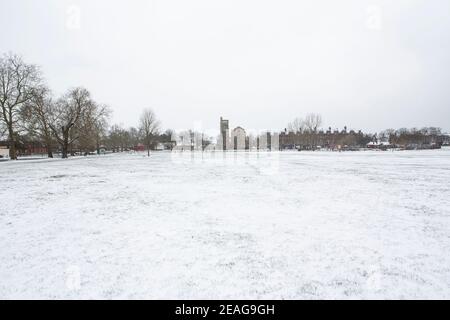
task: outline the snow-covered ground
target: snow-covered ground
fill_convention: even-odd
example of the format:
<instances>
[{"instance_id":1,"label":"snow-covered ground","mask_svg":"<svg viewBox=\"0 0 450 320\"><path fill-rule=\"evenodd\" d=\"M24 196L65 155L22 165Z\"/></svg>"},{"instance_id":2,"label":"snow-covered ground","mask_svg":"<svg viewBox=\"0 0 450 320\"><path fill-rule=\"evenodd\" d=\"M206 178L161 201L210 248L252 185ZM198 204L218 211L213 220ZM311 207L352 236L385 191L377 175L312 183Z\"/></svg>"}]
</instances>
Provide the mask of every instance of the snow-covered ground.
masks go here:
<instances>
[{"instance_id":1,"label":"snow-covered ground","mask_svg":"<svg viewBox=\"0 0 450 320\"><path fill-rule=\"evenodd\" d=\"M149 159L142 154L128 154L58 160L36 160L0 163L0 298L150 298L210 299L214 298L297 299L346 298L450 298L450 149L424 151L331 153L327 152L239 153L153 153Z\"/></svg>"}]
</instances>

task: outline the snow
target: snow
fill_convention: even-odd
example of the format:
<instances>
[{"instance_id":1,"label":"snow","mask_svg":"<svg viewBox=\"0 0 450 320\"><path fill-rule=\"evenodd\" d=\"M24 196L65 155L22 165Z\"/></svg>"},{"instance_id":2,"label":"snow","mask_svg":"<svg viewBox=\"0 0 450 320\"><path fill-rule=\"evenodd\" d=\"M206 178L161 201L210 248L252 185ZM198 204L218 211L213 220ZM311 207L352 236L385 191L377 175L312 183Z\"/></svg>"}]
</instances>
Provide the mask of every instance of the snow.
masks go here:
<instances>
[{"instance_id":1,"label":"snow","mask_svg":"<svg viewBox=\"0 0 450 320\"><path fill-rule=\"evenodd\" d=\"M0 162L0 299L53 299L232 299L319 299L450 298L450 149L435 150L384 152L373 151L340 153L327 152L235 153L153 153L149 159L143 154L121 154L68 159Z\"/></svg>"}]
</instances>

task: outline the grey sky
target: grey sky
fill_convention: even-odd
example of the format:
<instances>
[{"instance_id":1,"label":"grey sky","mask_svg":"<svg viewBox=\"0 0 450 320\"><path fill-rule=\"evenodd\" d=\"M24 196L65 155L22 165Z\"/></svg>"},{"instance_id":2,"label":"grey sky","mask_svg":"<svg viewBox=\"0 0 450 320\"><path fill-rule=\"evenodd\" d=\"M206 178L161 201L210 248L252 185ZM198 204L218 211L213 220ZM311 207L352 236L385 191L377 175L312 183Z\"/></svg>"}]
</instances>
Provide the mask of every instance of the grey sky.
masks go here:
<instances>
[{"instance_id":1,"label":"grey sky","mask_svg":"<svg viewBox=\"0 0 450 320\"><path fill-rule=\"evenodd\" d=\"M230 119L231 125L252 128L284 128L291 119L312 112L322 113L325 127L347 127L374 131L391 127L438 126L450 131L450 0L371 0L314 1L210 0L118 1L104 0L0 0L0 52L12 51L23 55L27 61L41 65L47 80L56 95L70 87L82 85L90 89L96 100L110 105L114 111L113 122L136 126L142 107L152 107L165 128L190 128L195 121L201 121L205 128L217 128L220 115Z\"/></svg>"}]
</instances>

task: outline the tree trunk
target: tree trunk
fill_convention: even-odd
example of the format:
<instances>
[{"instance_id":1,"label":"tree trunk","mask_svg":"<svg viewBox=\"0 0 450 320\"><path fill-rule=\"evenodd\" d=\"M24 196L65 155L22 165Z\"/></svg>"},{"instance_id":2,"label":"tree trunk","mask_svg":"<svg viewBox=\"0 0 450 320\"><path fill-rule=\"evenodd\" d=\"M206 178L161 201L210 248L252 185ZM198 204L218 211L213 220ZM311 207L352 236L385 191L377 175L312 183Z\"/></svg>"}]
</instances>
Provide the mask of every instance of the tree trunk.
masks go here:
<instances>
[{"instance_id":1,"label":"tree trunk","mask_svg":"<svg viewBox=\"0 0 450 320\"><path fill-rule=\"evenodd\" d=\"M68 158L68 147L66 143L64 143L62 147L62 158L64 159Z\"/></svg>"},{"instance_id":2,"label":"tree trunk","mask_svg":"<svg viewBox=\"0 0 450 320\"><path fill-rule=\"evenodd\" d=\"M68 158L69 145L68 140L68 134L64 134L62 149L62 158L64 159Z\"/></svg>"},{"instance_id":3,"label":"tree trunk","mask_svg":"<svg viewBox=\"0 0 450 320\"><path fill-rule=\"evenodd\" d=\"M150 157L150 152L151 142L150 137L147 136L144 143L145 143L147 147L148 157Z\"/></svg>"},{"instance_id":4,"label":"tree trunk","mask_svg":"<svg viewBox=\"0 0 450 320\"><path fill-rule=\"evenodd\" d=\"M16 151L15 141L11 140L11 143L9 151L9 155L11 160L17 160L17 156Z\"/></svg>"},{"instance_id":5,"label":"tree trunk","mask_svg":"<svg viewBox=\"0 0 450 320\"><path fill-rule=\"evenodd\" d=\"M11 160L17 160L16 146L16 142L14 138L14 133L11 125L8 129L9 133L10 146L9 151L9 156Z\"/></svg>"},{"instance_id":6,"label":"tree trunk","mask_svg":"<svg viewBox=\"0 0 450 320\"><path fill-rule=\"evenodd\" d=\"M46 139L46 143L48 158L53 158L53 152L51 138L50 139L48 135L47 135Z\"/></svg>"}]
</instances>

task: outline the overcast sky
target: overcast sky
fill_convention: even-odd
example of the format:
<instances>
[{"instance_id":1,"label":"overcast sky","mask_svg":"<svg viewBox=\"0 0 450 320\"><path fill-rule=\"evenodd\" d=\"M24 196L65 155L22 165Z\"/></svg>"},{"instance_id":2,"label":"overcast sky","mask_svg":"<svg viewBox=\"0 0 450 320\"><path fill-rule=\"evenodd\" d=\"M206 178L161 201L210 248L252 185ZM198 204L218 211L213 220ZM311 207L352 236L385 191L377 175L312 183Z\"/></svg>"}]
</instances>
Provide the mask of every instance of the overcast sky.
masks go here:
<instances>
[{"instance_id":1,"label":"overcast sky","mask_svg":"<svg viewBox=\"0 0 450 320\"><path fill-rule=\"evenodd\" d=\"M48 83L57 96L72 86L86 86L97 101L109 104L114 111L113 121L128 126L137 124L141 109L152 107L165 128L188 128L201 121L204 128L217 128L220 115L230 120L231 126L259 129L266 128L283 129L291 119L313 112L320 113L324 120L323 127L344 127L374 131L388 128L438 126L450 132L450 0L343 0L277 1L249 0L131 0L71 0L0 0L0 52L10 51L23 55L26 61L41 65Z\"/></svg>"}]
</instances>

